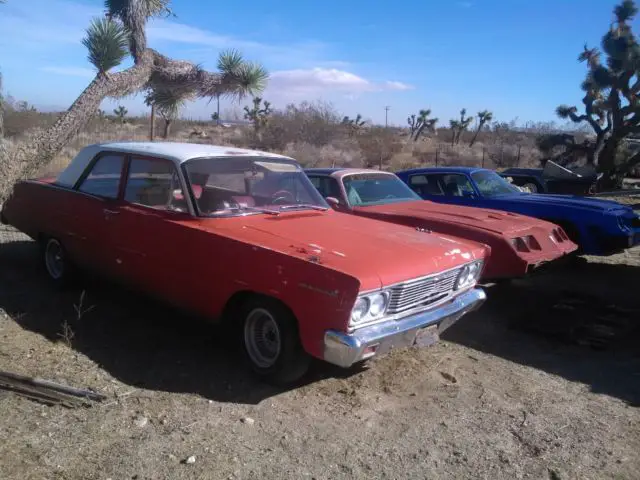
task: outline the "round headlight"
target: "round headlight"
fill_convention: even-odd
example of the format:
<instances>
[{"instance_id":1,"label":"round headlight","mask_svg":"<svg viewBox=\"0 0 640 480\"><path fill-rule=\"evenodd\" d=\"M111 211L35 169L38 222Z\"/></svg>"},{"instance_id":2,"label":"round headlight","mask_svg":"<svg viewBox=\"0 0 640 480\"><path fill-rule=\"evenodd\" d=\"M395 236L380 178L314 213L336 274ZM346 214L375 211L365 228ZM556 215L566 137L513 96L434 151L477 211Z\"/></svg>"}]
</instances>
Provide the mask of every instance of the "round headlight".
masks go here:
<instances>
[{"instance_id":1,"label":"round headlight","mask_svg":"<svg viewBox=\"0 0 640 480\"><path fill-rule=\"evenodd\" d=\"M385 293L379 293L369 296L370 304L369 312L372 317L376 317L380 315L385 311L387 304L388 298Z\"/></svg>"},{"instance_id":2,"label":"round headlight","mask_svg":"<svg viewBox=\"0 0 640 480\"><path fill-rule=\"evenodd\" d=\"M477 262L472 264L469 267L469 282L472 282L478 279L481 263Z\"/></svg>"},{"instance_id":3,"label":"round headlight","mask_svg":"<svg viewBox=\"0 0 640 480\"><path fill-rule=\"evenodd\" d=\"M355 323L359 321L366 316L369 311L370 305L369 299L366 297L359 297L356 301L352 310L351 315L351 320Z\"/></svg>"},{"instance_id":4,"label":"round headlight","mask_svg":"<svg viewBox=\"0 0 640 480\"><path fill-rule=\"evenodd\" d=\"M469 274L469 265L465 265L460 272L458 276L458 278L456 282L456 289L464 287L466 284L467 279Z\"/></svg>"}]
</instances>

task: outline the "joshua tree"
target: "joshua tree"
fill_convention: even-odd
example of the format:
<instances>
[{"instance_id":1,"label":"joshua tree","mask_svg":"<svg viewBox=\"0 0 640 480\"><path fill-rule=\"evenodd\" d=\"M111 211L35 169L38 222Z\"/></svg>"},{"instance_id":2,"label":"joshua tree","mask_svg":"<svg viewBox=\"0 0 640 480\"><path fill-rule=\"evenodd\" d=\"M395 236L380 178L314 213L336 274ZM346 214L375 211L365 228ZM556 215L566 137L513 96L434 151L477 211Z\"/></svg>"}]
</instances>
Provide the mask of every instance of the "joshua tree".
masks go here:
<instances>
[{"instance_id":1,"label":"joshua tree","mask_svg":"<svg viewBox=\"0 0 640 480\"><path fill-rule=\"evenodd\" d=\"M460 120L450 120L450 126L452 133L452 146L459 143L462 132L467 130L472 121L473 121L473 117L466 117L466 110L464 107L460 112Z\"/></svg>"},{"instance_id":2,"label":"joshua tree","mask_svg":"<svg viewBox=\"0 0 640 480\"><path fill-rule=\"evenodd\" d=\"M125 118L128 113L128 111L124 106L120 105L115 109L113 111L114 115L119 119L121 123L125 123Z\"/></svg>"},{"instance_id":3,"label":"joshua tree","mask_svg":"<svg viewBox=\"0 0 640 480\"><path fill-rule=\"evenodd\" d=\"M347 116L344 116L341 123L343 125L348 129L348 133L349 137L351 137L358 134L361 129L366 123L362 118L361 114L357 114L354 120Z\"/></svg>"},{"instance_id":4,"label":"joshua tree","mask_svg":"<svg viewBox=\"0 0 640 480\"><path fill-rule=\"evenodd\" d=\"M493 113L487 110L483 110L477 114L478 121L478 125L476 130L469 144L469 147L472 147L475 142L480 131L481 131L485 124L492 121L493 117Z\"/></svg>"},{"instance_id":5,"label":"joshua tree","mask_svg":"<svg viewBox=\"0 0 640 480\"><path fill-rule=\"evenodd\" d=\"M625 160L616 160L616 153L627 136L640 133L640 78L638 74L640 70L640 46L632 29L632 21L638 12L638 8L633 0L624 0L614 8L614 19L608 31L602 38L601 46L606 59L602 62L602 52L596 48L590 48L586 45L577 59L581 62L586 62L588 69L586 77L581 86L585 94L582 100L585 112L581 114L576 106L560 105L556 111L559 117L578 123L586 122L593 130L596 136L594 144L587 157L587 162L593 165L602 176L598 183L598 189L609 189L619 186L625 173L640 163L640 151Z\"/></svg>"},{"instance_id":6,"label":"joshua tree","mask_svg":"<svg viewBox=\"0 0 640 480\"><path fill-rule=\"evenodd\" d=\"M407 121L410 127L410 137L416 142L425 129L430 132L434 132L436 123L438 122L438 118L429 118L431 111L429 108L424 110L420 110L418 116L414 114L410 115L407 119Z\"/></svg>"},{"instance_id":7,"label":"joshua tree","mask_svg":"<svg viewBox=\"0 0 640 480\"><path fill-rule=\"evenodd\" d=\"M62 114L50 128L33 134L30 140L21 144L12 154L12 161L21 166L18 170L16 178L30 175L49 162L68 143L96 112L103 100L108 97L120 98L145 90L170 90L181 97L187 95L212 98L218 95L236 97L258 93L264 89L269 74L261 65L246 62L236 50L220 54L217 72L208 72L198 65L185 61L174 60L147 46L146 25L151 17L166 15L169 10L170 0L104 0L107 12L106 18L95 19L87 31L85 42L89 49L89 58L97 71L96 76L66 112ZM125 54L131 55L134 66L115 73L108 71L125 59ZM0 192L0 201L10 192ZM126 50L123 54L123 38L126 38Z\"/></svg>"},{"instance_id":8,"label":"joshua tree","mask_svg":"<svg viewBox=\"0 0 640 480\"><path fill-rule=\"evenodd\" d=\"M252 122L256 133L259 133L262 128L268 123L268 118L272 111L270 102L266 101L262 102L262 98L260 97L254 97L252 109L245 105L244 109L245 113L244 118ZM262 103L264 106L260 107Z\"/></svg>"},{"instance_id":9,"label":"joshua tree","mask_svg":"<svg viewBox=\"0 0 640 480\"><path fill-rule=\"evenodd\" d=\"M219 123L219 114L218 112L214 112L211 116L212 121Z\"/></svg>"}]
</instances>

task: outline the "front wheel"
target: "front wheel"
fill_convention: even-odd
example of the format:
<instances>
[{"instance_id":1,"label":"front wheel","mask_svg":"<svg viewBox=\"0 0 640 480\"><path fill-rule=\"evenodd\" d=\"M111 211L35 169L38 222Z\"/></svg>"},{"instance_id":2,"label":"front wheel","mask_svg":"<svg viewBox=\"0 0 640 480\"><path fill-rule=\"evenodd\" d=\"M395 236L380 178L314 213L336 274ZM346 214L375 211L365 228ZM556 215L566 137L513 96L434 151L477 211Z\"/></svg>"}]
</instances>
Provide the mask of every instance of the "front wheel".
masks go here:
<instances>
[{"instance_id":1,"label":"front wheel","mask_svg":"<svg viewBox=\"0 0 640 480\"><path fill-rule=\"evenodd\" d=\"M280 385L292 383L298 380L307 372L310 362L310 357L304 350L301 343L296 319L285 307L273 300L260 298L253 298L241 309L243 322L243 344L245 355L254 372L269 383Z\"/></svg>"}]
</instances>

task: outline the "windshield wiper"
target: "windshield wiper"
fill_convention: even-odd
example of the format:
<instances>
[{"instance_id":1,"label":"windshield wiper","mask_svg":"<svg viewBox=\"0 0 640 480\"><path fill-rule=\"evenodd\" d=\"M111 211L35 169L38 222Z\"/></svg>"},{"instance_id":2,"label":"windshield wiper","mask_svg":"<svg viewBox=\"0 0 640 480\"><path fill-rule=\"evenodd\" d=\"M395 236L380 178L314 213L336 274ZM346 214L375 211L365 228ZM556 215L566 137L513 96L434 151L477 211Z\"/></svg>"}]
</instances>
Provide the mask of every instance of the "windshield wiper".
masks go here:
<instances>
[{"instance_id":1,"label":"windshield wiper","mask_svg":"<svg viewBox=\"0 0 640 480\"><path fill-rule=\"evenodd\" d=\"M277 210L273 210L265 208L258 207L252 206L240 206L234 207L236 206L232 207L231 208L231 209L236 210L246 210L273 215L277 216L281 213Z\"/></svg>"},{"instance_id":2,"label":"windshield wiper","mask_svg":"<svg viewBox=\"0 0 640 480\"><path fill-rule=\"evenodd\" d=\"M286 205L279 207L281 212L283 210L302 208L305 209L310 209L315 210L324 211L328 210L328 207L325 207L317 205L304 203L303 203L298 204Z\"/></svg>"}]
</instances>

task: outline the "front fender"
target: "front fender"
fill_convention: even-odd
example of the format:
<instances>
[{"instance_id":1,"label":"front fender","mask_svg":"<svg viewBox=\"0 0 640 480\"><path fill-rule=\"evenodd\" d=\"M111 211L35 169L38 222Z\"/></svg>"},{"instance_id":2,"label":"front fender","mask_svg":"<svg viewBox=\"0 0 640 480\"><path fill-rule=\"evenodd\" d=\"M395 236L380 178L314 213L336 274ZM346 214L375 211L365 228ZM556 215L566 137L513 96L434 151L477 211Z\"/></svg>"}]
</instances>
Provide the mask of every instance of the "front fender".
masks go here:
<instances>
[{"instance_id":1,"label":"front fender","mask_svg":"<svg viewBox=\"0 0 640 480\"><path fill-rule=\"evenodd\" d=\"M360 289L360 282L357 278L332 269L322 264L269 249L265 247L251 246L251 260L247 254L238 256L233 268L233 281L228 284L223 298L229 299L239 292L250 291L277 299L290 309L298 321L301 342L308 354L322 359L324 344L324 332L330 329L346 331L352 307ZM220 305L216 316L220 316L225 305Z\"/></svg>"}]
</instances>

